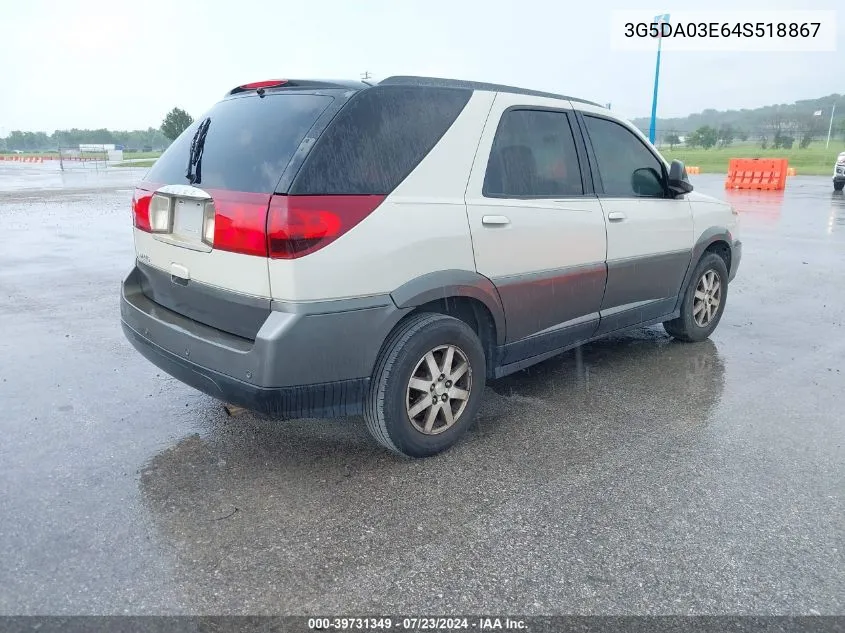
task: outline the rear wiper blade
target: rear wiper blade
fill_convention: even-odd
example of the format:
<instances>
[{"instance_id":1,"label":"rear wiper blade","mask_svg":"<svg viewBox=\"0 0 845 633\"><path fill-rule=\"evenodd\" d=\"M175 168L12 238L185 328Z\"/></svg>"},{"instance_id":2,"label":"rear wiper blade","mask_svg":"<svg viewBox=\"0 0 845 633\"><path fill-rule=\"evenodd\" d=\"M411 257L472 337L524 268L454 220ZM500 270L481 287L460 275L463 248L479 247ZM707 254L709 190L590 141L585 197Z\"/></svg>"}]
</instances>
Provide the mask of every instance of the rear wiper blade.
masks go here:
<instances>
[{"instance_id":1,"label":"rear wiper blade","mask_svg":"<svg viewBox=\"0 0 845 633\"><path fill-rule=\"evenodd\" d=\"M191 185L196 184L201 182L201 163L206 136L211 123L210 117L200 123L195 133L190 147L189 158L186 173L186 177Z\"/></svg>"}]
</instances>

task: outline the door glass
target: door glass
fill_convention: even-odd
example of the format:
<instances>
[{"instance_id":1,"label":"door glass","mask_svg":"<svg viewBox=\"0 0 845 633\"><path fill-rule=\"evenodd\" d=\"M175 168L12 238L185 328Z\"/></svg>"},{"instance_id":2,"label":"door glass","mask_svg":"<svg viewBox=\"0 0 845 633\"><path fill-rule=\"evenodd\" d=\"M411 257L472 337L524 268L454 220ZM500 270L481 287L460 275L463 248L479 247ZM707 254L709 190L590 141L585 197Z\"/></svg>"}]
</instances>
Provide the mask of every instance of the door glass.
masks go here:
<instances>
[{"instance_id":1,"label":"door glass","mask_svg":"<svg viewBox=\"0 0 845 633\"><path fill-rule=\"evenodd\" d=\"M579 196L584 194L573 135L567 114L562 112L531 110L510 110L504 114L499 124L489 158L483 189L484 195L490 197L546 197Z\"/></svg>"},{"instance_id":2,"label":"door glass","mask_svg":"<svg viewBox=\"0 0 845 633\"><path fill-rule=\"evenodd\" d=\"M586 124L598 166L599 172L605 195L628 197L665 197L665 190L663 184L663 165L635 134L622 125L602 118L585 116Z\"/></svg>"}]
</instances>

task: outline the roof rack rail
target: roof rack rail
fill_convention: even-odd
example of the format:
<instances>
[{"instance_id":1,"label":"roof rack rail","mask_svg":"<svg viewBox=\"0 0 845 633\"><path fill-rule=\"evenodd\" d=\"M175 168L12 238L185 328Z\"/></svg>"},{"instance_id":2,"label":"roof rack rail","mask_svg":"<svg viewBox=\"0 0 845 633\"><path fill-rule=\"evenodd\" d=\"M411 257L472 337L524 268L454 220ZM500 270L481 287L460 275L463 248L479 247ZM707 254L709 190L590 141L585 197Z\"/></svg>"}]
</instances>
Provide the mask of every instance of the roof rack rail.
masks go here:
<instances>
[{"instance_id":1,"label":"roof rack rail","mask_svg":"<svg viewBox=\"0 0 845 633\"><path fill-rule=\"evenodd\" d=\"M381 81L378 85L402 85L428 87L445 87L460 88L476 90L514 93L579 102L603 108L607 107L588 100L563 95L498 84L463 80L418 76L392 76Z\"/></svg>"}]
</instances>

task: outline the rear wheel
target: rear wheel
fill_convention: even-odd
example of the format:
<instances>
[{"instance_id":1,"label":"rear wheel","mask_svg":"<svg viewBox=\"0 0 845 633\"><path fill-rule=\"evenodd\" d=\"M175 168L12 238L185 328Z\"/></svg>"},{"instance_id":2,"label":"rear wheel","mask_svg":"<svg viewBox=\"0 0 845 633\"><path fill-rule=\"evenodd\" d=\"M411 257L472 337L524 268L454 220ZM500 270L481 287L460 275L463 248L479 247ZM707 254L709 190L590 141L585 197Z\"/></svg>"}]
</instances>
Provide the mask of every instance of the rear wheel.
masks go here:
<instances>
[{"instance_id":1,"label":"rear wheel","mask_svg":"<svg viewBox=\"0 0 845 633\"><path fill-rule=\"evenodd\" d=\"M461 320L441 314L423 313L407 318L389 337L378 359L365 405L364 415L369 431L378 442L391 451L411 457L427 457L446 450L455 444L467 429L476 415L485 386L485 356L480 340L473 330Z\"/></svg>"},{"instance_id":2,"label":"rear wheel","mask_svg":"<svg viewBox=\"0 0 845 633\"><path fill-rule=\"evenodd\" d=\"M724 260L714 253L706 253L699 262L694 271L691 282L686 291L681 306L680 317L663 323L666 332L675 338L687 342L696 342L706 339L718 325L724 310L728 287L728 271Z\"/></svg>"}]
</instances>

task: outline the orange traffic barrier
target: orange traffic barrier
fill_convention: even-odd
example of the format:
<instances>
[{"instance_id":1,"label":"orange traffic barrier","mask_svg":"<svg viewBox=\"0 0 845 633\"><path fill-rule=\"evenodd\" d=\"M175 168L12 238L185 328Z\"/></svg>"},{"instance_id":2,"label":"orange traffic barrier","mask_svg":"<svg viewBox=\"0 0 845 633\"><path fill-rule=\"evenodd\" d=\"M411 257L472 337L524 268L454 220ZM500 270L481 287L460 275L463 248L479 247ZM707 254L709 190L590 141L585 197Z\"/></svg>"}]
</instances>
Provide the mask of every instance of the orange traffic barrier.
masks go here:
<instances>
[{"instance_id":1,"label":"orange traffic barrier","mask_svg":"<svg viewBox=\"0 0 845 633\"><path fill-rule=\"evenodd\" d=\"M0 156L0 160L7 161L19 162L36 163L40 163L44 162L44 157L38 156L25 156L13 155L11 156Z\"/></svg>"},{"instance_id":2,"label":"orange traffic barrier","mask_svg":"<svg viewBox=\"0 0 845 633\"><path fill-rule=\"evenodd\" d=\"M788 164L788 159L730 159L728 176L725 182L725 188L732 189L777 190L785 189Z\"/></svg>"},{"instance_id":3,"label":"orange traffic barrier","mask_svg":"<svg viewBox=\"0 0 845 633\"><path fill-rule=\"evenodd\" d=\"M795 168L791 168L791 167L787 169L787 176L794 176L796 175L796 171Z\"/></svg>"},{"instance_id":4,"label":"orange traffic barrier","mask_svg":"<svg viewBox=\"0 0 845 633\"><path fill-rule=\"evenodd\" d=\"M9 155L0 155L0 161L20 162L31 163L43 163L52 160L59 160L58 156L49 155L45 156L31 156Z\"/></svg>"},{"instance_id":5,"label":"orange traffic barrier","mask_svg":"<svg viewBox=\"0 0 845 633\"><path fill-rule=\"evenodd\" d=\"M700 174L700 167L698 166L687 166L686 169L688 175L691 175Z\"/></svg>"}]
</instances>

